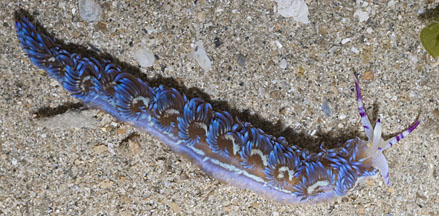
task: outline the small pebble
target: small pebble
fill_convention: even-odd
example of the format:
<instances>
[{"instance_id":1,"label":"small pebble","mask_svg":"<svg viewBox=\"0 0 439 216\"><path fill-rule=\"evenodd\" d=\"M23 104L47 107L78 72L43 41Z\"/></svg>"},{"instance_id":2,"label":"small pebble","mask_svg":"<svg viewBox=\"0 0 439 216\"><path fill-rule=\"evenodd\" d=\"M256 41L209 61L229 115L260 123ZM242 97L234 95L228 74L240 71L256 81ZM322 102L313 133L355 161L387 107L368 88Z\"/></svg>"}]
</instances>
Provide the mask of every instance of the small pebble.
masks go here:
<instances>
[{"instance_id":1,"label":"small pebble","mask_svg":"<svg viewBox=\"0 0 439 216\"><path fill-rule=\"evenodd\" d=\"M433 116L437 119L439 119L439 109L437 108L433 110Z\"/></svg>"},{"instance_id":2,"label":"small pebble","mask_svg":"<svg viewBox=\"0 0 439 216\"><path fill-rule=\"evenodd\" d=\"M207 54L204 48L203 43L202 41L197 41L195 44L194 53L193 51L193 56L201 68L205 70L209 70L211 67L211 61L207 55Z\"/></svg>"},{"instance_id":3,"label":"small pebble","mask_svg":"<svg viewBox=\"0 0 439 216\"><path fill-rule=\"evenodd\" d=\"M11 162L13 166L17 166L18 162L16 158L12 158L12 161Z\"/></svg>"},{"instance_id":4,"label":"small pebble","mask_svg":"<svg viewBox=\"0 0 439 216\"><path fill-rule=\"evenodd\" d=\"M96 30L98 30L102 32L107 32L107 27L106 23L102 22L98 22L96 26L95 25Z\"/></svg>"},{"instance_id":5,"label":"small pebble","mask_svg":"<svg viewBox=\"0 0 439 216\"><path fill-rule=\"evenodd\" d=\"M105 180L101 182L100 181L99 186L104 189L111 188L113 186L114 182L107 180Z\"/></svg>"},{"instance_id":6,"label":"small pebble","mask_svg":"<svg viewBox=\"0 0 439 216\"><path fill-rule=\"evenodd\" d=\"M128 144L130 151L133 155L135 155L139 154L141 149L140 144L136 141L128 140Z\"/></svg>"},{"instance_id":7,"label":"small pebble","mask_svg":"<svg viewBox=\"0 0 439 216\"><path fill-rule=\"evenodd\" d=\"M321 108L325 114L326 117L329 117L331 115L331 111L329 106L327 102L328 101L323 101L322 106L321 104Z\"/></svg>"},{"instance_id":8,"label":"small pebble","mask_svg":"<svg viewBox=\"0 0 439 216\"><path fill-rule=\"evenodd\" d=\"M169 205L173 211L175 213L176 213L180 212L181 208L176 202L173 202L169 204Z\"/></svg>"},{"instance_id":9,"label":"small pebble","mask_svg":"<svg viewBox=\"0 0 439 216\"><path fill-rule=\"evenodd\" d=\"M359 9L356 10L354 14L354 16L358 17L359 21L359 22L363 22L368 20L369 19L369 15L368 13L364 11L359 8Z\"/></svg>"},{"instance_id":10,"label":"small pebble","mask_svg":"<svg viewBox=\"0 0 439 216\"><path fill-rule=\"evenodd\" d=\"M214 40L214 44L216 48L222 45L223 44L220 39L221 38L215 37Z\"/></svg>"},{"instance_id":11,"label":"small pebble","mask_svg":"<svg viewBox=\"0 0 439 216\"><path fill-rule=\"evenodd\" d=\"M344 44L345 44L351 41L351 39L350 38L346 38L342 40L341 43Z\"/></svg>"},{"instance_id":12,"label":"small pebble","mask_svg":"<svg viewBox=\"0 0 439 216\"><path fill-rule=\"evenodd\" d=\"M352 46L351 51L355 54L359 54L359 50L357 48L353 47Z\"/></svg>"},{"instance_id":13,"label":"small pebble","mask_svg":"<svg viewBox=\"0 0 439 216\"><path fill-rule=\"evenodd\" d=\"M79 0L79 11L80 17L84 20L88 22L95 22L100 20L101 18L102 13L102 9L100 5L93 0Z\"/></svg>"},{"instance_id":14,"label":"small pebble","mask_svg":"<svg viewBox=\"0 0 439 216\"><path fill-rule=\"evenodd\" d=\"M282 59L280 63L280 67L283 69L286 69L287 65L287 61L284 59Z\"/></svg>"},{"instance_id":15,"label":"small pebble","mask_svg":"<svg viewBox=\"0 0 439 216\"><path fill-rule=\"evenodd\" d=\"M206 19L206 14L203 10L201 13L200 11L197 15L198 22L199 21L202 23L204 23Z\"/></svg>"},{"instance_id":16,"label":"small pebble","mask_svg":"<svg viewBox=\"0 0 439 216\"><path fill-rule=\"evenodd\" d=\"M108 147L104 145L98 145L93 147L93 151L98 154L100 154L106 152L108 149Z\"/></svg>"},{"instance_id":17,"label":"small pebble","mask_svg":"<svg viewBox=\"0 0 439 216\"><path fill-rule=\"evenodd\" d=\"M374 72L372 71L365 71L363 74L362 79L365 80L373 80L374 78Z\"/></svg>"},{"instance_id":18,"label":"small pebble","mask_svg":"<svg viewBox=\"0 0 439 216\"><path fill-rule=\"evenodd\" d=\"M395 2L394 0L390 0L387 5L388 8L394 8L396 3Z\"/></svg>"},{"instance_id":19,"label":"small pebble","mask_svg":"<svg viewBox=\"0 0 439 216\"><path fill-rule=\"evenodd\" d=\"M308 17L309 13L308 8L305 1L303 0L274 0L277 2L278 12L281 16L286 17L292 17L297 21L305 24L310 23L310 21Z\"/></svg>"},{"instance_id":20,"label":"small pebble","mask_svg":"<svg viewBox=\"0 0 439 216\"><path fill-rule=\"evenodd\" d=\"M280 49L283 47L281 43L277 40L276 39L275 43L279 50Z\"/></svg>"},{"instance_id":21,"label":"small pebble","mask_svg":"<svg viewBox=\"0 0 439 216\"><path fill-rule=\"evenodd\" d=\"M238 65L244 68L246 65L246 60L244 56L240 54L239 53L237 57Z\"/></svg>"},{"instance_id":22,"label":"small pebble","mask_svg":"<svg viewBox=\"0 0 439 216\"><path fill-rule=\"evenodd\" d=\"M133 54L133 58L138 62L141 67L149 67L153 66L155 59L155 57L152 51L149 49L145 47L140 47L136 49Z\"/></svg>"},{"instance_id":23,"label":"small pebble","mask_svg":"<svg viewBox=\"0 0 439 216\"><path fill-rule=\"evenodd\" d=\"M364 22L368 20L369 18L369 13L370 9L368 6L365 11L362 9L360 4L363 2L360 0L356 0L357 8L355 12L354 13L354 17L357 17L359 20L359 22ZM364 2L363 5L363 7L367 5L367 2Z\"/></svg>"}]
</instances>

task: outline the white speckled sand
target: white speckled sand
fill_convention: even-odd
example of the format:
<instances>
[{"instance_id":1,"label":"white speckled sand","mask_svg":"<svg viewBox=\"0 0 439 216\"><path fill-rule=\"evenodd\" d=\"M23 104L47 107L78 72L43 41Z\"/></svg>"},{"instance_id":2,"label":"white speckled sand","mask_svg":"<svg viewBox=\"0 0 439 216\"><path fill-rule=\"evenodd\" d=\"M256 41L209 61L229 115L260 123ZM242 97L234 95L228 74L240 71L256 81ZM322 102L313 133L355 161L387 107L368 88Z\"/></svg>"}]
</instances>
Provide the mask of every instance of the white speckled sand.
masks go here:
<instances>
[{"instance_id":1,"label":"white speckled sand","mask_svg":"<svg viewBox=\"0 0 439 216\"><path fill-rule=\"evenodd\" d=\"M358 17L353 17L357 7L353 0L334 3L330 1L308 1L310 24L302 24L276 14L276 1L230 1L216 2L201 0L184 3L160 3L156 1L101 1L103 19L97 23L87 23L79 17L77 1L41 1L31 0L18 3L0 1L0 117L0 215L240 215L439 215L439 146L439 70L424 59L426 54L419 40L419 32L427 22L418 18L418 9L434 8L437 4L398 3L389 8L387 1L371 1L361 10L368 12L368 20L360 23ZM157 75L173 78L188 88L197 87L216 101L226 101L232 108L259 115L263 120L282 123L274 131L289 127L297 133L305 133L307 141L321 133L336 137L343 133L364 135L357 110L350 73L354 70L359 77L367 109L374 120L382 113L384 134L389 136L406 128L421 111L422 124L411 135L385 153L389 162L391 186L385 186L381 178L369 179L364 186L337 201L310 206L292 206L275 203L251 192L226 185L211 178L184 158L174 153L152 136L125 124L118 123L109 115L101 112L71 108L67 113L51 108L76 106L76 100L32 64L19 46L15 33L13 14L19 8L25 9L54 36L67 42L97 48L126 63L137 66L132 53L138 44L143 44L157 56L153 67L139 69L151 78ZM203 42L204 48L212 63L211 70L203 70L191 56L192 44L199 40ZM39 117L42 111L50 112L50 119ZM250 117L253 124L262 124L260 120ZM58 128L55 121L65 121Z\"/></svg>"}]
</instances>

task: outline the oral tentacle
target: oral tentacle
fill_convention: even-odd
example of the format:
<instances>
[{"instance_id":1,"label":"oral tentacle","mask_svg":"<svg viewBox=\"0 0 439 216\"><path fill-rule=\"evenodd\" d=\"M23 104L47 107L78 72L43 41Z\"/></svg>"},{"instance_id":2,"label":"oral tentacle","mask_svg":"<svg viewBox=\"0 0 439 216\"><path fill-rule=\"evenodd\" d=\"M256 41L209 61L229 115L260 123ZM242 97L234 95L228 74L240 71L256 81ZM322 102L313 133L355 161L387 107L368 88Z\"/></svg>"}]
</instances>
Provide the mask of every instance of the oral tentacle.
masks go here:
<instances>
[{"instance_id":1,"label":"oral tentacle","mask_svg":"<svg viewBox=\"0 0 439 216\"><path fill-rule=\"evenodd\" d=\"M420 123L422 121L418 120L417 121L413 123L410 127L394 137L393 137L389 139L384 142L386 144L381 147L382 150L385 150L391 147L398 142L409 135L411 132L415 130Z\"/></svg>"},{"instance_id":2,"label":"oral tentacle","mask_svg":"<svg viewBox=\"0 0 439 216\"><path fill-rule=\"evenodd\" d=\"M381 121L382 120L378 119L373 132L372 147L372 151L374 151L379 148L378 147L380 143L382 138L381 139L382 128Z\"/></svg>"}]
</instances>

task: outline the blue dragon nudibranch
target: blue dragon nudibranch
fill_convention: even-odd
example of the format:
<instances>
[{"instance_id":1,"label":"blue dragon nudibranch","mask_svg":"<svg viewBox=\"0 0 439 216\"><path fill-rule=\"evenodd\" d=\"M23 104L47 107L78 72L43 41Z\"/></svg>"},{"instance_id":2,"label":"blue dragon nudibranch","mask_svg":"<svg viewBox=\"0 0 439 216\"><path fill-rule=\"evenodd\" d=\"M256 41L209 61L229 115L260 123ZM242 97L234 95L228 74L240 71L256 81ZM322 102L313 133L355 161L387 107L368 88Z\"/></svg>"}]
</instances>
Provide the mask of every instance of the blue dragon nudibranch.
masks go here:
<instances>
[{"instance_id":1,"label":"blue dragon nudibranch","mask_svg":"<svg viewBox=\"0 0 439 216\"><path fill-rule=\"evenodd\" d=\"M16 29L20 45L34 64L45 71L75 97L110 114L121 121L126 122L154 135L176 152L188 157L215 178L239 187L255 191L272 199L286 203L313 203L331 200L345 195L362 179L380 173L386 183L389 183L388 163L382 152L405 137L417 127L420 121L416 121L409 128L393 138L385 140L381 137L382 127L380 119L373 128L364 108L358 80L354 77L359 114L367 137L366 141L357 138L346 141L341 147L330 149L321 148L321 152L316 153L308 151L287 143L285 138L272 136L246 122L241 121L225 111L215 111L210 104L198 98L189 98L175 89L166 87L162 85L154 87L128 73L122 72L120 66L114 64L109 60L84 56L67 50L64 45L34 26L23 13L16 13Z\"/></svg>"}]
</instances>

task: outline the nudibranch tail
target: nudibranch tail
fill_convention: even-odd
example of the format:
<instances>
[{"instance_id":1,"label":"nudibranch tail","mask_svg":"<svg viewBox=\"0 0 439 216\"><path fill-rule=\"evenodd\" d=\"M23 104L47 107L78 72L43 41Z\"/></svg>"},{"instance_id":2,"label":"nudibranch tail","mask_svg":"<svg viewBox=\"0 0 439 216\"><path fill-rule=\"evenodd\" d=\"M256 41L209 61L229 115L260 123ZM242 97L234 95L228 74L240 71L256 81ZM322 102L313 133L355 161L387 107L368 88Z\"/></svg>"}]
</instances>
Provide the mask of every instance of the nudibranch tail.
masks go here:
<instances>
[{"instance_id":1,"label":"nudibranch tail","mask_svg":"<svg viewBox=\"0 0 439 216\"><path fill-rule=\"evenodd\" d=\"M37 31L36 27L23 15L17 14L17 18L22 20L16 22L16 29L20 45L24 50L27 54L31 61L38 67L42 69L47 71L53 78L59 81L64 77L65 70L65 66L75 67L77 62L76 63L76 58L65 51L60 49L60 45L56 41L55 39L48 36Z\"/></svg>"},{"instance_id":2,"label":"nudibranch tail","mask_svg":"<svg viewBox=\"0 0 439 216\"><path fill-rule=\"evenodd\" d=\"M17 14L16 27L19 43L33 63L59 82L73 96L87 104L105 111L121 121L126 122L154 135L176 152L188 157L205 171L217 179L246 189L250 189L275 200L287 203L313 203L331 200L343 196L355 187L360 178L376 175L378 170L388 183L388 169L387 162L382 152L406 136L417 127L419 120L407 130L395 137L385 141L381 138L382 125L380 120L372 127L363 105L359 84L355 78L355 84L357 93L358 109L368 140L364 141L358 138L348 140L342 145L333 145L340 147L329 149L321 148L321 152L311 152L287 142L286 138L272 136L246 122L241 121L226 111L218 111L209 103L199 98L188 98L177 90L163 85L154 86L123 71L121 67L108 60L83 55L69 50L55 39L45 34L37 28L23 15Z\"/></svg>"},{"instance_id":3,"label":"nudibranch tail","mask_svg":"<svg viewBox=\"0 0 439 216\"><path fill-rule=\"evenodd\" d=\"M390 184L389 179L388 163L382 152L390 147L405 137L415 129L419 124L420 120L415 121L407 130L405 130L396 136L389 139L385 141L382 137L382 124L379 118L374 128L372 126L365 110L362 98L361 92L358 81L355 75L353 75L356 89L357 101L359 114L368 139L367 143L363 150L362 150L366 158L370 159L371 166L379 170L382 177L387 185Z\"/></svg>"}]
</instances>

